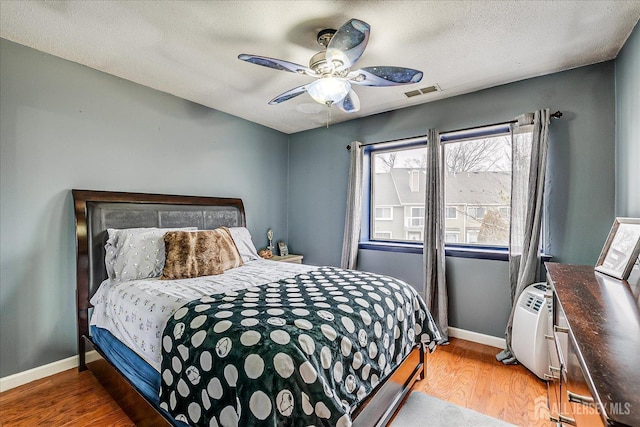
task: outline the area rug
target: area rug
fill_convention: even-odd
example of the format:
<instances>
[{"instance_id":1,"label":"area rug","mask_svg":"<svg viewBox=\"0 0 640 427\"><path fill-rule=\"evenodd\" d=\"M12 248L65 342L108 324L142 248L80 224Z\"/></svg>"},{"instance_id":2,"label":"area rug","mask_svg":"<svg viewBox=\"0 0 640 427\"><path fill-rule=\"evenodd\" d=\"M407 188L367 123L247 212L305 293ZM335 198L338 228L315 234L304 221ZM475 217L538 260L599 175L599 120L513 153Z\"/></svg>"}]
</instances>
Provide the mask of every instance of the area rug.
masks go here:
<instances>
[{"instance_id":1,"label":"area rug","mask_svg":"<svg viewBox=\"0 0 640 427\"><path fill-rule=\"evenodd\" d=\"M513 425L505 422L479 413L475 411L438 399L421 392L412 392L407 399L392 423L390 427L466 427L470 426L477 427L516 427Z\"/></svg>"}]
</instances>

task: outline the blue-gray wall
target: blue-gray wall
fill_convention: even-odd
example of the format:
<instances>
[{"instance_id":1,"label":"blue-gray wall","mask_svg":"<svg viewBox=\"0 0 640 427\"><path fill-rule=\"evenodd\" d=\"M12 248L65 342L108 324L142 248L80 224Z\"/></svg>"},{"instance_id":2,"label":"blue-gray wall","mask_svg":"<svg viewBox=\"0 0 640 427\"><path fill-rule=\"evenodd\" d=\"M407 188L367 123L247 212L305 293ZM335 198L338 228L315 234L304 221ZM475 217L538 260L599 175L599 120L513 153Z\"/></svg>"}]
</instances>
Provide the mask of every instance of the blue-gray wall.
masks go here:
<instances>
[{"instance_id":1,"label":"blue-gray wall","mask_svg":"<svg viewBox=\"0 0 640 427\"><path fill-rule=\"evenodd\" d=\"M616 210L616 216L640 217L640 24L636 24L635 28L616 59Z\"/></svg>"},{"instance_id":2,"label":"blue-gray wall","mask_svg":"<svg viewBox=\"0 0 640 427\"><path fill-rule=\"evenodd\" d=\"M349 162L345 146L352 141L372 142L425 134L428 128L434 127L443 131L508 120L522 113L546 107L564 112L564 116L550 125L550 145L547 193L547 233L546 250L557 261L570 263L595 264L614 217L615 171L615 73L614 62L610 61L569 71L522 81L468 94L296 134L290 136L289 155L289 243L292 251L303 253L308 263L338 265L340 260ZM451 326L495 336L503 335L510 308L507 262L447 258ZM423 283L420 255L360 250L359 268L387 274L395 274L422 291Z\"/></svg>"},{"instance_id":3,"label":"blue-gray wall","mask_svg":"<svg viewBox=\"0 0 640 427\"><path fill-rule=\"evenodd\" d=\"M70 188L231 197L244 199L249 227L260 246L266 246L266 230L272 226L276 237L286 239L287 135L262 126L0 39L0 158L0 225L0 378L76 354L74 226Z\"/></svg>"}]
</instances>

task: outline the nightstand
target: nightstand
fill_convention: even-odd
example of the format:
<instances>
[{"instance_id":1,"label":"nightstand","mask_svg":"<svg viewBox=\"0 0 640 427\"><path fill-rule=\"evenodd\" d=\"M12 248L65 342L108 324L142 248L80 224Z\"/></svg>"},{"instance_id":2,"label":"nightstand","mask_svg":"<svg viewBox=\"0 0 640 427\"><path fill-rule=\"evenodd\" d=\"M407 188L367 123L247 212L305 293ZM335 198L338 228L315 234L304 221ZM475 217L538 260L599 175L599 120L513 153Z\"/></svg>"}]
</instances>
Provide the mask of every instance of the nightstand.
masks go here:
<instances>
[{"instance_id":1,"label":"nightstand","mask_svg":"<svg viewBox=\"0 0 640 427\"><path fill-rule=\"evenodd\" d=\"M302 264L303 256L304 255L288 254L290 255L282 256L274 256L270 258L273 262L274 261L293 263Z\"/></svg>"}]
</instances>

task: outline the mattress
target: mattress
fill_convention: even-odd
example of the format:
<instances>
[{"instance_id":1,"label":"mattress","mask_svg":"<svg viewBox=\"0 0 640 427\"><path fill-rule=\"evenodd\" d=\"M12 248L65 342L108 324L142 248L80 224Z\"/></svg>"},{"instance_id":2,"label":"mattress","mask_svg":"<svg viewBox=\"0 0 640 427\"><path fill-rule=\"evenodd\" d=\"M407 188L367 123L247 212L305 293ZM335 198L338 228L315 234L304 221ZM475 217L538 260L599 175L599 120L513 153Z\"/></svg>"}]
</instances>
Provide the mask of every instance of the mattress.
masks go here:
<instances>
[{"instance_id":1,"label":"mattress","mask_svg":"<svg viewBox=\"0 0 640 427\"><path fill-rule=\"evenodd\" d=\"M107 330L117 339L138 355L156 371L160 372L162 333L169 318L181 307L193 300L212 295L253 287L288 278L317 269L313 266L263 260L252 260L240 267L229 270L220 275L178 280L161 280L157 278L120 282L105 279L91 300L94 307L90 325Z\"/></svg>"},{"instance_id":2,"label":"mattress","mask_svg":"<svg viewBox=\"0 0 640 427\"><path fill-rule=\"evenodd\" d=\"M136 389L140 393L160 412L176 427L186 427L189 425L177 420L176 420L165 410L159 406L159 392L161 381L160 374L133 351L116 339L109 331L95 326L91 326L90 331L93 342L97 345L110 362L122 373Z\"/></svg>"}]
</instances>

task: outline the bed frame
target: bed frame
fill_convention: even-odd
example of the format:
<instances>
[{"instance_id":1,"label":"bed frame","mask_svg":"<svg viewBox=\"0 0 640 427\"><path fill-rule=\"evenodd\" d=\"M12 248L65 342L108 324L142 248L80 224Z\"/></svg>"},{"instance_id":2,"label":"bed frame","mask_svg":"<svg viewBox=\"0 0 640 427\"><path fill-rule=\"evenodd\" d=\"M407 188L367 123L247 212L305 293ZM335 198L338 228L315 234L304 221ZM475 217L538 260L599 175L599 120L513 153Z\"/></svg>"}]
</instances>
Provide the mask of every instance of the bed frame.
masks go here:
<instances>
[{"instance_id":1,"label":"bed frame","mask_svg":"<svg viewBox=\"0 0 640 427\"><path fill-rule=\"evenodd\" d=\"M104 247L107 237L106 228L163 227L178 227L195 226L199 229L212 229L222 226L246 226L244 206L241 199L115 192L79 190L72 190L76 229L77 279L77 332L79 360L78 371L89 369L137 426L173 426L173 422L165 417L153 404L145 399L119 370L107 359L101 349L93 341L89 333L89 311L92 307L90 299L106 276ZM355 411L353 421L354 427L386 426L414 383L426 375L426 361L425 354L418 345L394 372L384 381L379 384L373 392ZM92 348L95 352L89 362L85 354Z\"/></svg>"}]
</instances>

